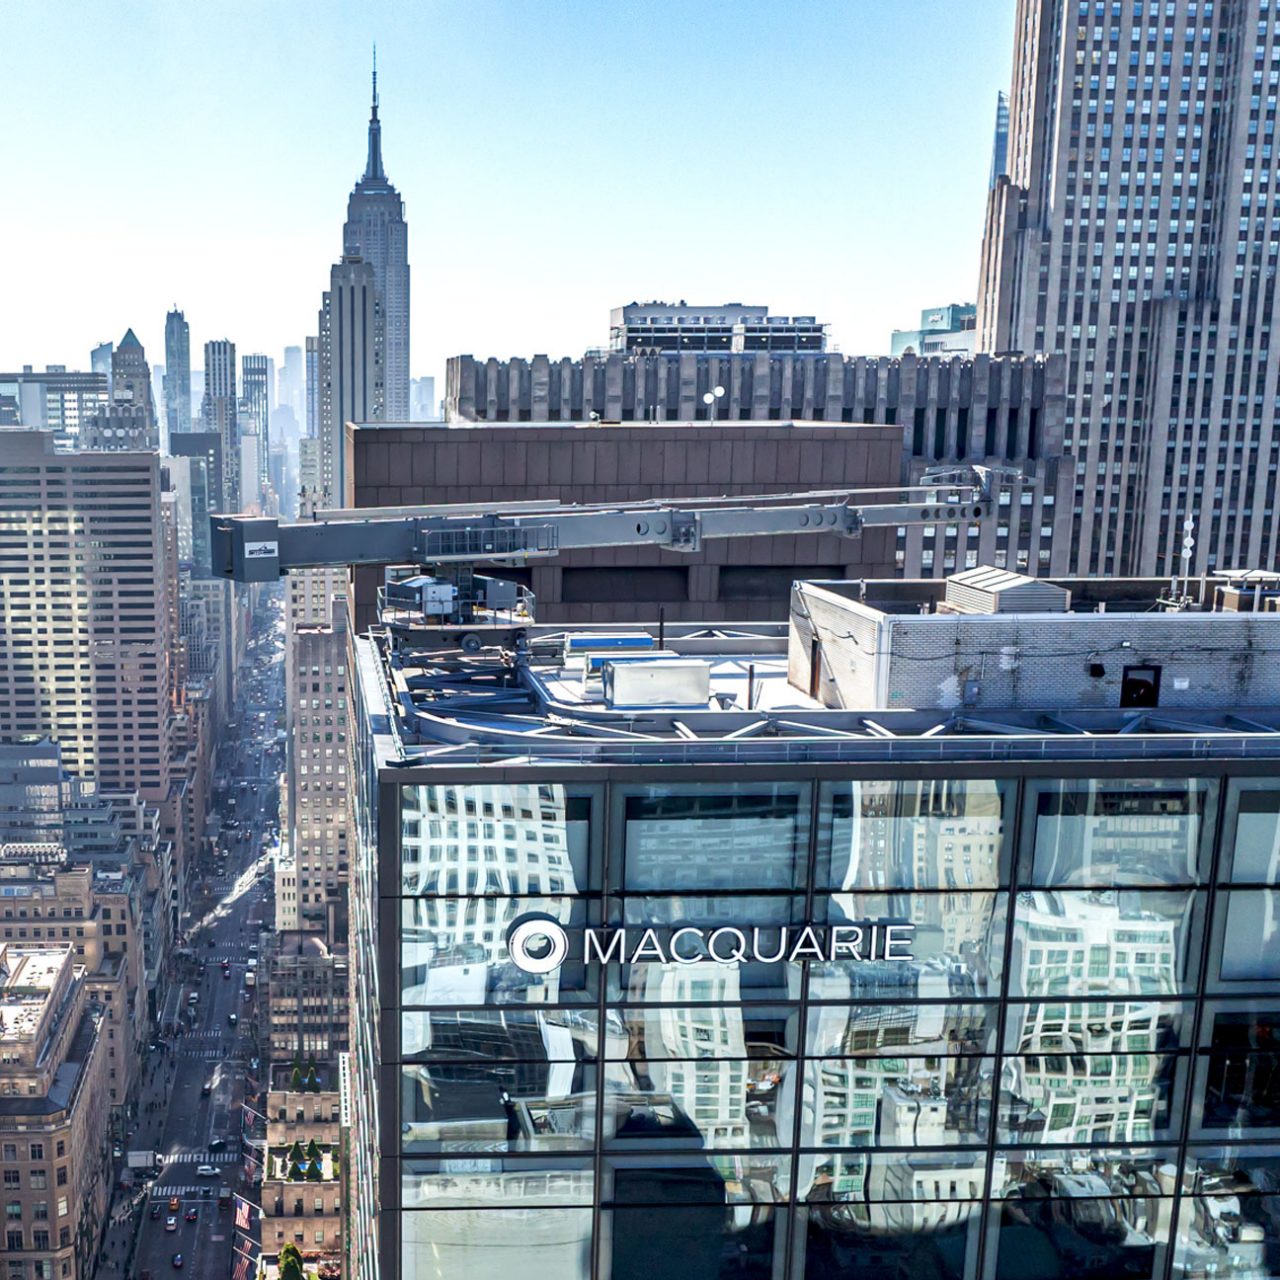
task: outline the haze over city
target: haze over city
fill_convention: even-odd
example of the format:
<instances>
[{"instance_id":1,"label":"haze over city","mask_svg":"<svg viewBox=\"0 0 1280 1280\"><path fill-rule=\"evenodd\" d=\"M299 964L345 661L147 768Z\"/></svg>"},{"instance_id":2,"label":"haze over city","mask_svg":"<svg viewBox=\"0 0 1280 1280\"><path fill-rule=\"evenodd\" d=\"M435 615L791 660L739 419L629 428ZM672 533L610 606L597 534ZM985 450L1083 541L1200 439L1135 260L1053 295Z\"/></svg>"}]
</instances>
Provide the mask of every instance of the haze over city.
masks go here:
<instances>
[{"instance_id":1,"label":"haze over city","mask_svg":"<svg viewBox=\"0 0 1280 1280\"><path fill-rule=\"evenodd\" d=\"M133 327L148 350L159 350L166 310L183 307L196 342L231 335L242 349L277 353L311 333L346 195L363 169L371 44L378 43L386 170L407 204L414 297L411 372L442 377L448 355L575 354L606 341L609 307L654 297L767 304L775 314L818 314L843 351L887 352L889 329L913 326L922 307L974 298L997 92L1007 88L1013 0L982 0L964 22L953 3L842 0L628 3L235 3L206 6L134 1L67 7L52 21L46 5L5 5L0 114L21 124L0 133L0 163L21 199L0 202L0 230L9 249L0 315L0 368L84 363L90 347ZM41 180L47 166L68 180Z\"/></svg>"}]
</instances>

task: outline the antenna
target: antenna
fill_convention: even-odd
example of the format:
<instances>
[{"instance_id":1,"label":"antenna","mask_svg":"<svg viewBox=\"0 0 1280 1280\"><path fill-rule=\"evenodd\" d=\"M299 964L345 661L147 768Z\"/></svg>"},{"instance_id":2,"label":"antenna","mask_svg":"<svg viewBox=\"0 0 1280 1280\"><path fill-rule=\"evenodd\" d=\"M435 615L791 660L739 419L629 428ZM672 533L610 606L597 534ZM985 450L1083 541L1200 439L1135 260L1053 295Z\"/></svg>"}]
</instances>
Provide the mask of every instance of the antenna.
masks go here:
<instances>
[{"instance_id":1,"label":"antenna","mask_svg":"<svg viewBox=\"0 0 1280 1280\"><path fill-rule=\"evenodd\" d=\"M377 79L376 54L376 40L373 44L372 59L372 103L375 114L378 106Z\"/></svg>"}]
</instances>

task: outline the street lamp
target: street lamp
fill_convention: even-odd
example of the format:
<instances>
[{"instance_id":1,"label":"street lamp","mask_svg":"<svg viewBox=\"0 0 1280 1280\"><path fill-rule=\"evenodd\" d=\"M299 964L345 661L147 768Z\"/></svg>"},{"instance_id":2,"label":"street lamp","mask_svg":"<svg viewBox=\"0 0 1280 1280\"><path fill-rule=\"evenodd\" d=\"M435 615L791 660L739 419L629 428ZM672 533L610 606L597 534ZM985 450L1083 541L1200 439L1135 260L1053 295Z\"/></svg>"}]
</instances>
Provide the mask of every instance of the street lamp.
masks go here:
<instances>
[{"instance_id":1,"label":"street lamp","mask_svg":"<svg viewBox=\"0 0 1280 1280\"><path fill-rule=\"evenodd\" d=\"M711 390L704 394L702 398L704 403L708 406L708 411L709 421L714 423L716 416L716 405L719 399L726 395L725 388L721 385L717 385Z\"/></svg>"}]
</instances>

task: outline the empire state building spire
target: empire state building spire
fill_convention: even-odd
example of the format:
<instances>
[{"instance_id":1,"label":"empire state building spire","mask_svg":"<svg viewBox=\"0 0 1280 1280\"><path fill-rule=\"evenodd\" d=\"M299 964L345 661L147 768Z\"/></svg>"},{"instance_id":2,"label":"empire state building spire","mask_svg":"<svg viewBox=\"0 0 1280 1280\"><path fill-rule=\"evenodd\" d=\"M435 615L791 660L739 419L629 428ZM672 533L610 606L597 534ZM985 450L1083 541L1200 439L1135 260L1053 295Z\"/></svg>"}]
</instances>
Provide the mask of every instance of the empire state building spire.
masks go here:
<instances>
[{"instance_id":1,"label":"empire state building spire","mask_svg":"<svg viewBox=\"0 0 1280 1280\"><path fill-rule=\"evenodd\" d=\"M368 129L368 152L366 168L363 176L365 181L386 181L386 176L382 165L380 123L378 116L378 103L376 57L376 43L373 48L372 99L371 114Z\"/></svg>"}]
</instances>

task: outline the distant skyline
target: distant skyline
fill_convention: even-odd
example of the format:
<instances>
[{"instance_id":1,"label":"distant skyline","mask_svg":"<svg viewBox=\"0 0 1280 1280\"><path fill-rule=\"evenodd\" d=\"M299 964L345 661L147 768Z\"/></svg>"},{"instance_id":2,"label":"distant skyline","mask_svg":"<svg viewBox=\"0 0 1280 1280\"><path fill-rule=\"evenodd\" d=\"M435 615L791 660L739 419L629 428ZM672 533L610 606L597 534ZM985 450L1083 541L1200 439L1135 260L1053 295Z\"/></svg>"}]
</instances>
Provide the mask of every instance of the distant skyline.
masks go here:
<instances>
[{"instance_id":1,"label":"distant skyline","mask_svg":"<svg viewBox=\"0 0 1280 1280\"><path fill-rule=\"evenodd\" d=\"M192 6L155 2L8 6L2 19L7 67L0 81L0 168L9 178L0 224L8 248L0 319L0 368L57 363L88 369L90 348L134 328L153 362L163 361L165 312L176 303L191 324L193 361L207 339L230 337L241 351L279 355L312 333L330 265L339 258L347 195L364 168L371 45L377 41L385 168L406 202L413 283L411 374L440 380L450 354L574 356L607 340L609 308L637 299L764 303L780 314L817 314L846 353L886 353L891 328L914 328L921 307L974 300L997 92L1009 86L1013 0L985 0L962 11L934 0L808 0L783 8L774 0L610 4L576 0L437 0L433 3L231 2Z\"/></svg>"}]
</instances>

